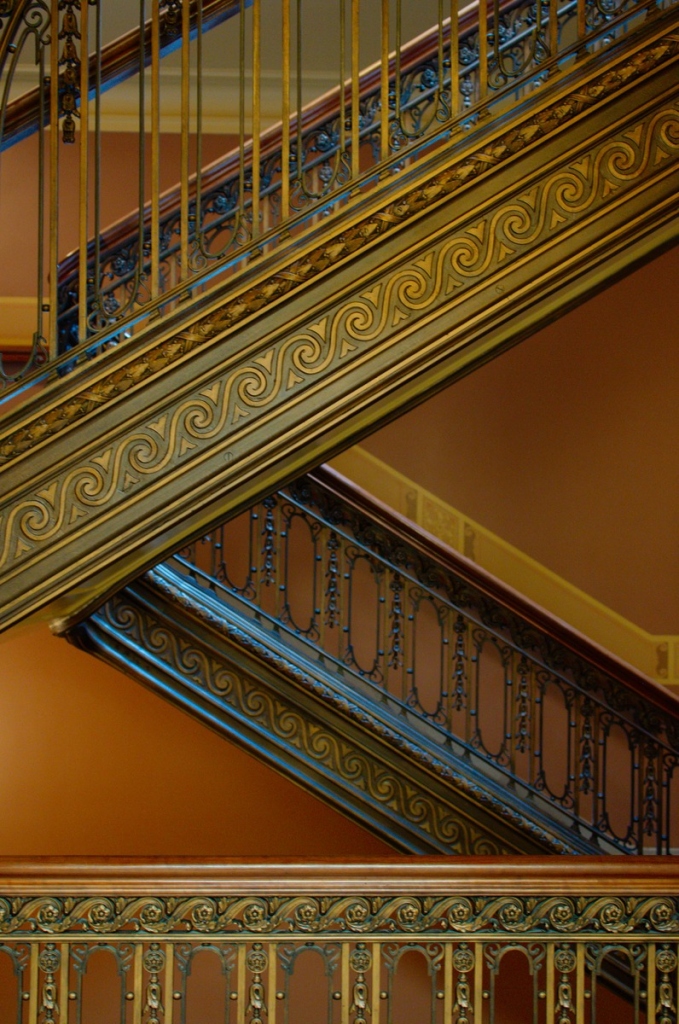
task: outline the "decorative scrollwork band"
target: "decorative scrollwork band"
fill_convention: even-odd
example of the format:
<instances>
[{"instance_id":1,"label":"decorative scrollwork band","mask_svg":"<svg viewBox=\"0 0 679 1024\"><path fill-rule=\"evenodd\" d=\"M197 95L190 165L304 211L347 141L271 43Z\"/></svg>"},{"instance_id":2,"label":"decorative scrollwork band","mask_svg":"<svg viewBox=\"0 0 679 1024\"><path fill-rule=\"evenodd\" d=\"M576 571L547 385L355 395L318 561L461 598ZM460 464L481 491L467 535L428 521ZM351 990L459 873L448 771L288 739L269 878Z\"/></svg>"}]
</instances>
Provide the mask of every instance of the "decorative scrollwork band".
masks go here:
<instances>
[{"instance_id":1,"label":"decorative scrollwork band","mask_svg":"<svg viewBox=\"0 0 679 1024\"><path fill-rule=\"evenodd\" d=\"M0 933L60 935L70 933L171 935L192 933L269 935L299 933L310 935L319 933L393 935L438 935L576 937L582 932L600 936L660 938L679 932L679 902L675 896L607 896L465 897L452 895L388 897L361 893L318 898L303 894L282 897L273 893L269 896L208 898L204 896L164 897L102 897L11 897L0 896ZM566 960L558 968L566 971Z\"/></svg>"}]
</instances>

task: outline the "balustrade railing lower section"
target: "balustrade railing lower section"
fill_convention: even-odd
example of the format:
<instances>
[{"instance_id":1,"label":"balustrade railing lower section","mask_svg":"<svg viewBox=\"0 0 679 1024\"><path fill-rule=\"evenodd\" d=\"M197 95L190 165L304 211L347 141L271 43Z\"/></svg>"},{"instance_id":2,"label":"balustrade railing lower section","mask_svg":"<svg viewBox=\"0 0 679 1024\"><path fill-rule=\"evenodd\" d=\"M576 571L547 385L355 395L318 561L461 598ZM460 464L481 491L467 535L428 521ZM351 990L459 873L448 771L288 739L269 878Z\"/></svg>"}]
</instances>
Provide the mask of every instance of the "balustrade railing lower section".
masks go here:
<instances>
[{"instance_id":1,"label":"balustrade railing lower section","mask_svg":"<svg viewBox=\"0 0 679 1024\"><path fill-rule=\"evenodd\" d=\"M543 862L437 862L420 858L410 863L307 867L300 865L95 865L5 864L0 881L0 1015L5 1024L41 1022L191 1024L219 1021L231 1024L476 1024L675 1024L679 989L679 880L676 863L656 880L635 870L615 873L606 859L578 864L559 858L560 871Z\"/></svg>"},{"instance_id":2,"label":"balustrade railing lower section","mask_svg":"<svg viewBox=\"0 0 679 1024\"><path fill-rule=\"evenodd\" d=\"M111 0L4 0L0 5L0 152L32 129L38 131L35 217L27 232L35 231L36 322L24 367L0 370L0 388L48 379L124 338L220 276L234 274L322 216L332 215L355 197L427 150L483 123L490 113L500 114L572 62L592 55L642 24L647 13L657 10L656 0L485 0L460 12L456 2L387 0L361 6L360 0L334 0L323 5L331 43L325 63L334 86L321 102L304 107L307 59L314 46L305 5L284 0L139 0L135 52L133 28L124 45L103 44ZM102 219L102 196L119 174L116 152L108 163L101 144L105 124L104 91L138 69L133 118L140 139L130 217L106 233ZM239 145L222 164L204 169L208 72L228 77L234 97L223 105L224 131L236 136ZM167 116L179 121L180 149L177 190L161 194L162 135ZM206 29L227 19L223 68L213 68L204 57ZM70 197L78 203L78 247L69 257L61 208ZM17 97L16 73L27 61L36 64L38 85ZM403 38L406 13L434 27L409 46ZM260 134L270 116L263 98L267 89L279 94L278 127ZM78 145L77 173L65 159L63 146ZM168 52L181 47L181 65L167 70ZM3 211L12 197L1 195L0 231ZM359 68L370 59L378 62L362 75Z\"/></svg>"},{"instance_id":3,"label":"balustrade railing lower section","mask_svg":"<svg viewBox=\"0 0 679 1024\"><path fill-rule=\"evenodd\" d=\"M268 632L272 644L310 659L392 713L395 719L433 736L450 755L471 760L587 836L619 852L667 854L679 847L676 768L679 760L679 708L676 699L505 588L475 566L372 501L328 469L302 479L178 554L167 564L191 584L208 591Z\"/></svg>"}]
</instances>

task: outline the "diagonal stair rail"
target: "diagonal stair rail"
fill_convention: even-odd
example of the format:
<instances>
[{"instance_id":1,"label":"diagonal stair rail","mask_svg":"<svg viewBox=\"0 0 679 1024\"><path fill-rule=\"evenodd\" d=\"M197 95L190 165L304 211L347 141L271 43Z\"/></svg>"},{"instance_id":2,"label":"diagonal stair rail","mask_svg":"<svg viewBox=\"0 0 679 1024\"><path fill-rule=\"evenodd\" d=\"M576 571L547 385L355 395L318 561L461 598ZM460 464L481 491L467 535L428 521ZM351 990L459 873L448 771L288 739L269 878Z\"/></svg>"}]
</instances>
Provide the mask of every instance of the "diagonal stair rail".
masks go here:
<instances>
[{"instance_id":1,"label":"diagonal stair rail","mask_svg":"<svg viewBox=\"0 0 679 1024\"><path fill-rule=\"evenodd\" d=\"M16 139L25 106L33 106L32 124L39 127L40 182L36 205L37 234L36 321L32 353L21 371L1 374L5 388L54 378L112 344L118 344L160 314L166 315L216 276L244 269L291 233L301 233L320 215L334 214L410 158L447 142L452 134L482 125L491 112L500 117L525 91L548 80L575 61L587 59L635 28L657 5L626 0L577 0L481 4L465 16L439 0L437 26L413 48L403 48L400 0L393 19L388 0L381 5L380 65L366 75L360 76L359 0L337 2L338 37L351 31L352 47L339 46L336 90L322 105L335 111L319 125L302 104L304 22L293 24L291 0L279 0L283 28L280 147L262 133L262 10L272 13L275 0L239 0L239 10L204 0L156 4L150 25L144 24L142 2L136 64L151 71L139 76L138 117L141 137L150 128L151 186L145 184L145 146L140 147L136 235L111 251L101 228L101 99L104 89L134 66L130 58L121 70L120 52L131 44L112 46L108 68L100 42L106 2L98 2L91 12L70 0L51 13L41 0L16 0L3 24L0 65L7 64L0 103L0 151L6 134ZM239 35L238 173L214 181L214 169L192 175L191 161L202 168L202 42L205 29L228 16ZM178 34L168 49L181 43L181 179L178 214L167 219L159 188L160 140L163 99L159 71L169 17ZM79 253L60 273L59 216L60 189L74 187L60 179L57 125L65 143L79 141ZM9 104L14 69L28 46L33 46L42 84L28 99ZM80 59L80 38L97 40L94 58ZM58 353L75 345L83 346L77 357L58 363ZM89 105L79 103L84 94L94 97ZM246 30L252 33L252 46L246 45ZM91 130L95 146L85 145ZM61 49L49 42L58 35ZM59 91L48 88L58 78ZM144 108L150 94L151 113Z\"/></svg>"},{"instance_id":2,"label":"diagonal stair rail","mask_svg":"<svg viewBox=\"0 0 679 1024\"><path fill-rule=\"evenodd\" d=\"M187 587L203 589L238 613L240 624L251 622L279 655L295 650L387 712L393 721L437 738L441 754L491 768L512 792L520 793L543 812L567 821L576 832L619 852L668 854L679 845L675 770L679 761L679 704L674 696L605 652L326 467L262 501L248 513L215 530L171 559L163 568L184 576Z\"/></svg>"},{"instance_id":3,"label":"diagonal stair rail","mask_svg":"<svg viewBox=\"0 0 679 1024\"><path fill-rule=\"evenodd\" d=\"M206 291L184 289L184 300L131 334L118 322L109 335L116 347L90 342L62 355L5 393L14 406L0 425L2 622L5 627L50 605L50 614L75 621L172 550L351 443L386 419L483 362L676 238L677 78L676 6L551 78L498 118L486 118L381 180L364 196L356 194L329 217L314 215L268 251L243 261L237 276ZM41 383L26 397L19 390ZM397 167L398 155L382 168Z\"/></svg>"},{"instance_id":4,"label":"diagonal stair rail","mask_svg":"<svg viewBox=\"0 0 679 1024\"><path fill-rule=\"evenodd\" d=\"M362 823L397 848L412 853L446 852L465 855L510 852L669 854L678 847L675 770L679 753L679 708L675 698L324 467L270 497L124 588L67 635L74 643L107 660Z\"/></svg>"}]
</instances>

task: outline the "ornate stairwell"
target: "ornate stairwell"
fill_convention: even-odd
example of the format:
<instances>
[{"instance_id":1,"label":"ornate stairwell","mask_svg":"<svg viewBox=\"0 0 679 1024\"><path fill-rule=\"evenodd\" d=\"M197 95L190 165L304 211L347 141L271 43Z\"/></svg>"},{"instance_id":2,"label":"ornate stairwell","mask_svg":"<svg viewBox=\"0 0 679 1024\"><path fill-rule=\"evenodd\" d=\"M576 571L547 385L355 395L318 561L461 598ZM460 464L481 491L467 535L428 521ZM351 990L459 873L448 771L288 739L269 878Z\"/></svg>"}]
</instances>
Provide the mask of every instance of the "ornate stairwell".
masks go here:
<instances>
[{"instance_id":1,"label":"ornate stairwell","mask_svg":"<svg viewBox=\"0 0 679 1024\"><path fill-rule=\"evenodd\" d=\"M679 844L675 771L679 756L679 705L675 698L368 496L327 467L297 481L130 584L72 632L69 639L109 661L330 802L406 852L473 855L524 852L670 854Z\"/></svg>"},{"instance_id":2,"label":"ornate stairwell","mask_svg":"<svg viewBox=\"0 0 679 1024\"><path fill-rule=\"evenodd\" d=\"M468 25L445 21L409 55L383 36L380 70L359 76L356 45L342 57L340 82L351 66L350 83L325 100L322 115L291 104L289 65L282 128L262 140L257 130L249 147L241 113L239 151L217 181L226 182L237 163L238 189L202 195L185 156L178 217L163 238L164 209L156 186L146 213L140 197L136 249L115 280L98 229L92 242L87 204L81 207L80 256L60 273L58 247L49 223L40 223L46 255L39 274L38 317L31 368L5 392L14 403L0 426L0 573L5 627L48 605L52 616L79 617L146 568L226 515L234 514L403 408L475 366L677 236L677 12L644 5L607 6L581 2L544 8L532 22L522 5L477 9ZM23 18L31 4L16 3L3 16L0 66L10 78L16 55L28 40L61 90L39 89L37 114L43 157L59 163L57 123L71 136L75 117L99 129L97 99L102 61L79 61L72 21L60 25L70 51L49 47L49 18L31 28ZM202 39L200 20L209 5L168 3L162 8L176 13L175 40ZM160 20L141 35L137 66L156 67L163 44ZM54 174L38 208L54 218L59 198ZM79 178L84 195L97 178L83 144ZM159 113L151 114L152 166L158 170ZM87 5L66 4L62 16L88 18ZM258 87L252 84L253 124L257 127ZM5 89L2 131L12 121ZM78 98L94 90L94 114ZM307 137L312 140L300 169L296 162ZM330 104L333 133L322 132ZM183 58L182 80L189 81L190 60ZM261 3L253 3L253 16L261 27ZM48 266L50 299L42 292Z\"/></svg>"}]
</instances>

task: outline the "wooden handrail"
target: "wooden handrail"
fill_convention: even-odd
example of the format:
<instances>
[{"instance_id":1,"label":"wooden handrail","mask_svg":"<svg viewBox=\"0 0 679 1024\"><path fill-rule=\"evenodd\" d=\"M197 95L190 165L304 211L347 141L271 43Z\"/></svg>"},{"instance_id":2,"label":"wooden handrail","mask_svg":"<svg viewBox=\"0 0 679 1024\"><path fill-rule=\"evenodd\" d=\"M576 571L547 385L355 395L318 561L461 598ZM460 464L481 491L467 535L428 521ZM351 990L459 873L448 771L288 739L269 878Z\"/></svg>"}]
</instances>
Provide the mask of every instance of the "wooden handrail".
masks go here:
<instances>
[{"instance_id":1,"label":"wooden handrail","mask_svg":"<svg viewBox=\"0 0 679 1024\"><path fill-rule=\"evenodd\" d=\"M307 475L344 503L387 529L423 555L460 577L494 602L512 612L550 638L656 707L674 720L679 721L679 697L604 649L569 625L516 591L483 568L372 496L329 466L325 465Z\"/></svg>"},{"instance_id":2,"label":"wooden handrail","mask_svg":"<svg viewBox=\"0 0 679 1024\"><path fill-rule=\"evenodd\" d=\"M209 896L303 893L310 896L345 893L391 894L409 892L422 896L430 894L483 895L666 895L679 894L679 857L655 858L651 871L647 857L585 857L517 858L482 857L468 858L423 856L414 858L344 859L340 862L318 859L308 862L282 858L253 860L173 858L171 864L160 858L0 858L0 895L147 895L168 896L198 893Z\"/></svg>"}]
</instances>

